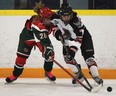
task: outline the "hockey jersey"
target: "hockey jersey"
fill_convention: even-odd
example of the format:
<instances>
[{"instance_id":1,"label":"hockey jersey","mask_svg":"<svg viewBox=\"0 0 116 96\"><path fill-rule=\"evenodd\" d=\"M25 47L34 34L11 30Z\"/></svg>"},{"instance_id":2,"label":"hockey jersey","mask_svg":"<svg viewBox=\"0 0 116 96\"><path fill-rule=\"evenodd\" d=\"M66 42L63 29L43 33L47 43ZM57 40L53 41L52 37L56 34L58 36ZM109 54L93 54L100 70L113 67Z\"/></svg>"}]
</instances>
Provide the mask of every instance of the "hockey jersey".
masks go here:
<instances>
[{"instance_id":1,"label":"hockey jersey","mask_svg":"<svg viewBox=\"0 0 116 96\"><path fill-rule=\"evenodd\" d=\"M73 14L73 18L71 20L68 24L64 24L64 23L60 18L58 14L54 14L52 17L52 21L51 21L54 25L58 26L58 27L62 34L63 37L64 35L64 39L68 39L80 42L81 44L83 36L85 27L82 23L80 18L79 18L75 12ZM68 34L70 35L67 35L71 37L65 38L65 34L66 35ZM55 37L55 32L54 34ZM54 31L56 32L58 31Z\"/></svg>"}]
</instances>

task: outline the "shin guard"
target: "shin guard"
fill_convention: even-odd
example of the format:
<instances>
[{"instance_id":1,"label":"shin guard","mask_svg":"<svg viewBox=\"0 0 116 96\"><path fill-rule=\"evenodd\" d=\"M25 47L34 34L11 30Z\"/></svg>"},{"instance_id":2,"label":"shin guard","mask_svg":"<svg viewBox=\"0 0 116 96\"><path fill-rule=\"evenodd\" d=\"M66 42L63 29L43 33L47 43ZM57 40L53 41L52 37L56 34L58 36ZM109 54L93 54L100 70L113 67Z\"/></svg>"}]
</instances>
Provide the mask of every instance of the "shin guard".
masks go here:
<instances>
[{"instance_id":1,"label":"shin guard","mask_svg":"<svg viewBox=\"0 0 116 96\"><path fill-rule=\"evenodd\" d=\"M24 58L17 56L16 60L15 64L16 63L14 67L13 75L17 77L18 77L22 74L24 67L24 66L26 62L26 58Z\"/></svg>"},{"instance_id":2,"label":"shin guard","mask_svg":"<svg viewBox=\"0 0 116 96\"><path fill-rule=\"evenodd\" d=\"M94 58L88 58L86 61L86 63L90 71L90 73L92 76L93 77L99 76L97 64Z\"/></svg>"}]
</instances>

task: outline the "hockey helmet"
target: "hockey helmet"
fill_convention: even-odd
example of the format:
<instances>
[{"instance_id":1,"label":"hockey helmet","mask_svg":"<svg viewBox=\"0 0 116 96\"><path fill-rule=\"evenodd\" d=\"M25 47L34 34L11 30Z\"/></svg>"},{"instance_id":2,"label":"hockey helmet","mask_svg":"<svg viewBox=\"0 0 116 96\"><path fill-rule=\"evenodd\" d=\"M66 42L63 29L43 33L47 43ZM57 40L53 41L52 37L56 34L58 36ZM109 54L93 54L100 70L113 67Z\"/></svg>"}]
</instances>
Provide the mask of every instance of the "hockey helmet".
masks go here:
<instances>
[{"instance_id":1,"label":"hockey helmet","mask_svg":"<svg viewBox=\"0 0 116 96\"><path fill-rule=\"evenodd\" d=\"M40 13L39 14L41 18L49 18L55 13L53 12L52 12L50 8L46 7L44 7L40 9Z\"/></svg>"},{"instance_id":2,"label":"hockey helmet","mask_svg":"<svg viewBox=\"0 0 116 96\"><path fill-rule=\"evenodd\" d=\"M60 15L64 15L64 16L68 15L72 15L73 12L71 7L67 4L62 4L61 8L59 10L58 14Z\"/></svg>"},{"instance_id":3,"label":"hockey helmet","mask_svg":"<svg viewBox=\"0 0 116 96\"><path fill-rule=\"evenodd\" d=\"M58 13L62 21L66 24L68 24L71 20L73 16L73 12L71 6L70 8L69 4L62 4L61 8L59 9ZM62 19L66 16L68 16L68 19L67 20L65 19L66 20Z\"/></svg>"}]
</instances>

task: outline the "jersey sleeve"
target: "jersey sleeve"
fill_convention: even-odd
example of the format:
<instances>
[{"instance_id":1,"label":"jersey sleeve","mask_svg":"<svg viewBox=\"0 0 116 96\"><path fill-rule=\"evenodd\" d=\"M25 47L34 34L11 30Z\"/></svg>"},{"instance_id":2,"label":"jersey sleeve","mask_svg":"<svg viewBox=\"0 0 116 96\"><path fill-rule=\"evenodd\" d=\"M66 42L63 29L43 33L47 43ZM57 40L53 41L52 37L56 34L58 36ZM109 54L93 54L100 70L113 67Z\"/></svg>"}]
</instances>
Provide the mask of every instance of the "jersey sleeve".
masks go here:
<instances>
[{"instance_id":1,"label":"jersey sleeve","mask_svg":"<svg viewBox=\"0 0 116 96\"><path fill-rule=\"evenodd\" d=\"M84 29L85 27L82 21L81 22L81 18L76 14L78 13L73 12L73 16L72 20L71 24L72 23L78 27L80 29Z\"/></svg>"}]
</instances>

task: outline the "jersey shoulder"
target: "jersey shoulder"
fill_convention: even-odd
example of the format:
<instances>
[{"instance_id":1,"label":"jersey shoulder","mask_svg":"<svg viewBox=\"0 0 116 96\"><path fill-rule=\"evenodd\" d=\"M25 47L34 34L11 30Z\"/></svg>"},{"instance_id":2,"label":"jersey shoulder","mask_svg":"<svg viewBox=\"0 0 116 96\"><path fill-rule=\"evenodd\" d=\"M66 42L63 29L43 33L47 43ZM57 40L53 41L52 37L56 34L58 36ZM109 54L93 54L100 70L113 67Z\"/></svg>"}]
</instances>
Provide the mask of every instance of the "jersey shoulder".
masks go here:
<instances>
[{"instance_id":1,"label":"jersey shoulder","mask_svg":"<svg viewBox=\"0 0 116 96\"><path fill-rule=\"evenodd\" d=\"M43 23L41 19L38 18L38 20L33 22L31 27L36 29L37 30L42 32L43 31L48 31L46 27Z\"/></svg>"},{"instance_id":2,"label":"jersey shoulder","mask_svg":"<svg viewBox=\"0 0 116 96\"><path fill-rule=\"evenodd\" d=\"M38 17L37 15L34 15L32 16L28 19L27 19L25 23L25 27L30 30L31 28L31 26L32 22L37 21Z\"/></svg>"}]
</instances>

